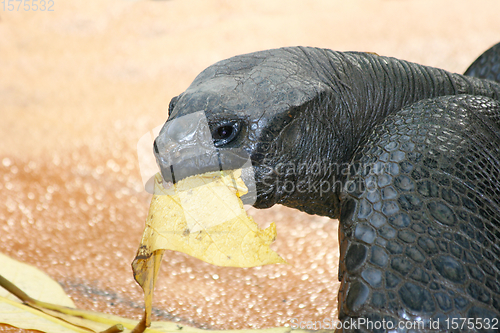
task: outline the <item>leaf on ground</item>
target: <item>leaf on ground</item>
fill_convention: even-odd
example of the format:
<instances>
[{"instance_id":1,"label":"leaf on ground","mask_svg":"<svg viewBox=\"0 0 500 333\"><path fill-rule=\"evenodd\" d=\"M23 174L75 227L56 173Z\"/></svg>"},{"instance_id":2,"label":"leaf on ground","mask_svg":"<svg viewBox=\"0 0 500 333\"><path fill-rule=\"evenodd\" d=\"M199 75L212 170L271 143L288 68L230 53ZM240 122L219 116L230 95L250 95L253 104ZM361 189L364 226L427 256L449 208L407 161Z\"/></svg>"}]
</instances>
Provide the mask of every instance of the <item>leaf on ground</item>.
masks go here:
<instances>
[{"instance_id":1,"label":"leaf on ground","mask_svg":"<svg viewBox=\"0 0 500 333\"><path fill-rule=\"evenodd\" d=\"M0 323L24 329L37 330L44 332L49 332L72 333L79 331L66 327L65 326L64 322L54 322L54 319L50 316L29 307L18 302L13 301L4 297L0 297Z\"/></svg>"},{"instance_id":2,"label":"leaf on ground","mask_svg":"<svg viewBox=\"0 0 500 333\"><path fill-rule=\"evenodd\" d=\"M20 262L0 253L0 275L32 298L36 298L40 305L30 306L23 304L20 300L5 289L0 287L0 324L5 324L19 328L54 333L71 333L80 332L84 333L104 331L114 325L120 324L125 328L124 332L130 332L137 325L138 321L107 314L90 311L76 309L73 302L65 293L59 284L42 271L30 265ZM147 329L145 333L157 333L177 330L178 323L171 323L167 322L159 323L154 322L152 329Z\"/></svg>"},{"instance_id":3,"label":"leaf on ground","mask_svg":"<svg viewBox=\"0 0 500 333\"><path fill-rule=\"evenodd\" d=\"M19 262L5 255L0 253L0 274L15 284L26 293L32 297L42 301L49 301L63 306L74 307L74 303L65 293L60 285L46 274L33 266ZM0 288L0 322L6 324L16 327L26 329L36 329L49 332L75 332L52 320L51 316L46 315L21 303L16 297L10 294L7 290Z\"/></svg>"},{"instance_id":4,"label":"leaf on ground","mask_svg":"<svg viewBox=\"0 0 500 333\"><path fill-rule=\"evenodd\" d=\"M71 307L75 306L73 302L65 293L60 285L46 274L33 266L19 262L5 255L0 253L0 274L19 288L32 297L45 302L49 301L64 306ZM0 323L7 324L16 327L26 329L35 329L50 332L76 332L63 322L39 311L23 304L13 295L3 288L0 288Z\"/></svg>"},{"instance_id":5,"label":"leaf on ground","mask_svg":"<svg viewBox=\"0 0 500 333\"><path fill-rule=\"evenodd\" d=\"M75 305L71 299L65 293L62 287L55 281L50 278L47 274L35 267L15 260L1 253L0 254L0 274L8 280L14 283L28 295L40 301L50 302L69 307L75 307ZM7 290L0 288L0 296L16 301L19 301L16 297L10 294Z\"/></svg>"},{"instance_id":6,"label":"leaf on ground","mask_svg":"<svg viewBox=\"0 0 500 333\"><path fill-rule=\"evenodd\" d=\"M103 330L118 323L122 324L125 333L130 332L137 325L138 321L108 314L70 308L59 305L61 311L66 311L65 318L71 320L79 320L83 327L74 326L63 320L58 319L36 309L21 303L4 289L0 287L0 324L6 324L16 327L50 333L70 333L79 332L86 333L96 331L83 328L93 326ZM32 266L14 260L0 253L0 276L9 277L9 281L19 287L23 285L25 294L41 295L43 299L48 300L46 295L53 293L54 297L49 300L60 302L69 305L73 304L71 300L57 283L44 273ZM210 331L179 324L178 322L152 322L150 327L146 329L143 333L162 333L173 332L196 333L208 332L213 333L290 333L292 329L285 327L256 330L210 330ZM303 330L292 330L296 333L307 333ZM45 304L53 308L58 306L52 304ZM43 310L50 313L54 311L44 308ZM47 288L47 290L38 290L38 288ZM54 313L59 316L62 313Z\"/></svg>"}]
</instances>

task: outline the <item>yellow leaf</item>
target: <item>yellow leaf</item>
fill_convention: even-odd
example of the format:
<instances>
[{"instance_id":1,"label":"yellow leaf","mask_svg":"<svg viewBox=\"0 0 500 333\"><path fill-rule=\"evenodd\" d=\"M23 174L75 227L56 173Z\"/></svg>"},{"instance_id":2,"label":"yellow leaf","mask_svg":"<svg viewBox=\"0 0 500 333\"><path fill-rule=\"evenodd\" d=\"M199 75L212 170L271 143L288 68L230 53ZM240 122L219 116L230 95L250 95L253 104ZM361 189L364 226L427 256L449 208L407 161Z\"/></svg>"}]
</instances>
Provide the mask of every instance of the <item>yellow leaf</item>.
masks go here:
<instances>
[{"instance_id":1,"label":"yellow leaf","mask_svg":"<svg viewBox=\"0 0 500 333\"><path fill-rule=\"evenodd\" d=\"M243 204L239 197L249 192L241 178L241 169L228 172L211 172L187 178L168 188L164 188L161 174L155 175L155 193L152 199L140 247L132 264L135 279L145 292L145 310L143 321L144 326L150 326L153 290L164 250L168 249L182 252L212 264L221 266L250 267L276 263L287 263L277 254L268 247L276 239L276 227L274 223L264 230L260 229L251 217L247 215L243 208Z\"/></svg>"},{"instance_id":2,"label":"yellow leaf","mask_svg":"<svg viewBox=\"0 0 500 333\"><path fill-rule=\"evenodd\" d=\"M75 306L73 302L65 293L60 285L46 274L35 267L20 262L0 253L0 275L14 283L27 294L41 301L56 303L63 306L71 307ZM0 323L8 324L15 327L26 329L35 329L50 332L79 332L78 328L75 329L66 323L25 305L19 302L17 298L4 289L0 287Z\"/></svg>"},{"instance_id":3,"label":"yellow leaf","mask_svg":"<svg viewBox=\"0 0 500 333\"><path fill-rule=\"evenodd\" d=\"M239 197L248 191L240 177L241 169L225 174L218 172L212 172L190 177L167 189L162 186L162 178L158 173L155 178L155 194L152 199L139 253L144 259L156 251L168 249L182 252L212 264L220 266L245 267L251 267L277 263L286 263L283 259L268 247L276 238L276 227L273 222L265 231L260 229L251 217L247 215Z\"/></svg>"},{"instance_id":4,"label":"yellow leaf","mask_svg":"<svg viewBox=\"0 0 500 333\"><path fill-rule=\"evenodd\" d=\"M135 279L142 288L144 292L145 304L145 310L143 319L145 327L151 325L152 301L153 293L156 280L164 250L157 250L150 253L145 247L141 246L132 264Z\"/></svg>"},{"instance_id":5,"label":"yellow leaf","mask_svg":"<svg viewBox=\"0 0 500 333\"><path fill-rule=\"evenodd\" d=\"M1 253L0 254L0 275L13 282L26 293L32 297L40 301L50 302L69 307L75 307L75 305L71 299L67 296L61 286L53 280L45 273L35 267L15 260ZM7 291L1 288L0 289L0 296L2 296L15 301L19 300Z\"/></svg>"},{"instance_id":6,"label":"yellow leaf","mask_svg":"<svg viewBox=\"0 0 500 333\"><path fill-rule=\"evenodd\" d=\"M104 331L114 325L119 324L124 328L124 332L130 332L137 325L138 321L107 314L73 308L73 302L65 293L58 283L41 271L34 267L12 259L0 253L0 280L7 280L16 287L29 296L36 294L39 298L31 306L21 303L19 299L0 286L0 323L20 328L52 333L84 333ZM153 322L151 327L143 332L148 333L159 333L170 332L178 330L178 323L168 322ZM197 329L185 326L183 332L201 331ZM1 285L5 287L5 281Z\"/></svg>"},{"instance_id":7,"label":"yellow leaf","mask_svg":"<svg viewBox=\"0 0 500 333\"><path fill-rule=\"evenodd\" d=\"M53 333L96 332L101 332L114 325L123 323L125 327L133 328L138 322L102 313L76 309L74 303L65 293L61 286L46 274L35 267L15 260L5 255L0 252L0 284L5 288L0 288L0 323L7 324L15 327ZM7 290L8 284L19 290L26 298L31 298L30 305L22 303L19 299Z\"/></svg>"},{"instance_id":8,"label":"yellow leaf","mask_svg":"<svg viewBox=\"0 0 500 333\"><path fill-rule=\"evenodd\" d=\"M120 323L124 333L131 333L138 324L138 321L107 314L67 307L59 305L36 301L39 305L32 307L21 303L4 289L0 287L0 314L0 323L8 324L17 327L51 333L72 333L79 332L84 333L100 331ZM11 278L10 282L15 284L19 282L18 287L22 284L24 288L23 292L39 295L47 301L47 295L52 293L53 297L52 301L56 301L69 305L73 303L59 285L46 274L31 266L14 260L0 253L0 275ZM285 327L274 328L259 330L204 330L173 322L152 322L150 328L145 328L144 333L166 333L170 332L201 333L205 332L216 333L290 333L292 329ZM150 257L153 263L159 264L161 257L157 254ZM156 267L142 267L154 273ZM294 333L306 333L306 330L298 330L294 330ZM43 291L38 288L49 288Z\"/></svg>"}]
</instances>

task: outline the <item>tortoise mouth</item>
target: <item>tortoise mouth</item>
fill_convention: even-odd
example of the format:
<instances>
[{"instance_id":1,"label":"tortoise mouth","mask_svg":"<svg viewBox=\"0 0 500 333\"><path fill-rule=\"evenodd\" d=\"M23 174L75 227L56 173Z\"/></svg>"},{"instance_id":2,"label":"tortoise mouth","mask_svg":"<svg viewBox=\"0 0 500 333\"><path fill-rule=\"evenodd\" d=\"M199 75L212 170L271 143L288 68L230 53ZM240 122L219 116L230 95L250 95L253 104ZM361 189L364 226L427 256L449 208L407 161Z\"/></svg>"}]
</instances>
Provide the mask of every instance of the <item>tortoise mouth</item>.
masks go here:
<instances>
[{"instance_id":1,"label":"tortoise mouth","mask_svg":"<svg viewBox=\"0 0 500 333\"><path fill-rule=\"evenodd\" d=\"M176 154L165 157L165 154L160 154L156 148L155 149L155 157L164 181L175 183L190 176L216 171L222 171L243 168L249 163L250 158L247 152L241 149L216 149L212 151L206 151L201 154L193 156L192 149L178 149ZM155 140L155 148L157 146Z\"/></svg>"},{"instance_id":2,"label":"tortoise mouth","mask_svg":"<svg viewBox=\"0 0 500 333\"><path fill-rule=\"evenodd\" d=\"M230 149L231 151L216 150L216 154L205 154L200 156L176 160L172 163L166 163L162 157L155 154L157 158L157 163L160 169L164 184L174 184L188 177L214 171L227 171L237 169L242 169L241 177L248 189L248 193L241 197L244 204L252 205L256 202L257 196L254 173L252 165L247 153L242 150Z\"/></svg>"}]
</instances>

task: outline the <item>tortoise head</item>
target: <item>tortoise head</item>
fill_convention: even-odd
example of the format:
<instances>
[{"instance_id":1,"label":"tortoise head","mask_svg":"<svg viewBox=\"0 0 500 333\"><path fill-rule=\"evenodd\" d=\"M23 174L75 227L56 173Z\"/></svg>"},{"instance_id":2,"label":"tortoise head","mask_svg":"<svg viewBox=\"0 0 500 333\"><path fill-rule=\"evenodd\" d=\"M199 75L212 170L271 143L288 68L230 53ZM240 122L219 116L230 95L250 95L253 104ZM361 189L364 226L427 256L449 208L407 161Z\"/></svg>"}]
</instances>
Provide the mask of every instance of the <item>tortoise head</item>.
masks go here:
<instances>
[{"instance_id":1,"label":"tortoise head","mask_svg":"<svg viewBox=\"0 0 500 333\"><path fill-rule=\"evenodd\" d=\"M250 189L250 194L244 197L246 203L250 203L259 208L266 208L278 203L293 206L298 194L296 185L308 170L299 171L298 167L306 165L319 159L329 159L331 154L326 143L334 132L328 129L332 124L320 113L321 106L330 104L329 93L330 87L313 72L310 65L304 66L304 50L297 48L264 51L238 56L216 63L200 73L184 93L172 99L169 106L169 117L154 143L154 152L163 177L174 182L189 176L210 171L243 168L243 179Z\"/></svg>"}]
</instances>

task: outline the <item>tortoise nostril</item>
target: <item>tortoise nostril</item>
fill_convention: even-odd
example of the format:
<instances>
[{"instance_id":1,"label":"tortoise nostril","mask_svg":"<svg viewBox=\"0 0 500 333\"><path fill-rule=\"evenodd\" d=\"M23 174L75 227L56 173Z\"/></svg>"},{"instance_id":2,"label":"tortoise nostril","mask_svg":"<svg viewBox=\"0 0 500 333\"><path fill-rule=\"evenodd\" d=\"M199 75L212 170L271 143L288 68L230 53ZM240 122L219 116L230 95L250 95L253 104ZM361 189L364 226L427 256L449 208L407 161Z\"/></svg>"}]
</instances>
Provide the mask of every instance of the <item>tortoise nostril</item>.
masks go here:
<instances>
[{"instance_id":1,"label":"tortoise nostril","mask_svg":"<svg viewBox=\"0 0 500 333\"><path fill-rule=\"evenodd\" d=\"M155 154L159 154L159 151L156 140L154 140L154 142L153 146Z\"/></svg>"}]
</instances>

